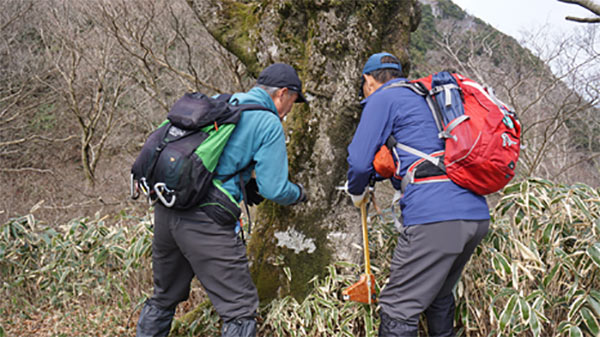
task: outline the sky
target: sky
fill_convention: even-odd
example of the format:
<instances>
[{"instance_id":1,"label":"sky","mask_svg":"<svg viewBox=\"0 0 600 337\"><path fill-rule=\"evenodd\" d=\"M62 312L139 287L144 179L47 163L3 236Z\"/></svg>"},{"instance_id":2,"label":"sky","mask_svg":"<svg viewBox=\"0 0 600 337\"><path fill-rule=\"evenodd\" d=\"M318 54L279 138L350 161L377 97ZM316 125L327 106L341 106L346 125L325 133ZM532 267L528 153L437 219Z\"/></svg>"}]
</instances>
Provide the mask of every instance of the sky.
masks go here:
<instances>
[{"instance_id":1,"label":"sky","mask_svg":"<svg viewBox=\"0 0 600 337\"><path fill-rule=\"evenodd\" d=\"M565 16L588 17L594 16L591 12L576 5L563 3L556 0L451 0L456 4L470 14L486 22L501 31L516 38L518 41L521 37L523 32L533 29L539 29L545 26L557 32L569 32L575 28L580 27L585 24L565 20Z\"/></svg>"}]
</instances>

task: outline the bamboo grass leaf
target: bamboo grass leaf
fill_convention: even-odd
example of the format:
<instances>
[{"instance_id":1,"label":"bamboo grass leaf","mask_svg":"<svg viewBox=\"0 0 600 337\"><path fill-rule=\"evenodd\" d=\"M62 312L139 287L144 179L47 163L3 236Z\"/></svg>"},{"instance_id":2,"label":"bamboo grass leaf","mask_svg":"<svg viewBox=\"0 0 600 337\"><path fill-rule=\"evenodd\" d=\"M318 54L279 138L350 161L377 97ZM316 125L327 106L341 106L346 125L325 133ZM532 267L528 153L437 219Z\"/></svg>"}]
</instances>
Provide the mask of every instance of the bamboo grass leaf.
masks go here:
<instances>
[{"instance_id":1,"label":"bamboo grass leaf","mask_svg":"<svg viewBox=\"0 0 600 337\"><path fill-rule=\"evenodd\" d=\"M590 212L588 211L588 207L579 197L579 196L574 195L573 194L572 199L578 208L585 216L589 221L592 221L594 219Z\"/></svg>"},{"instance_id":2,"label":"bamboo grass leaf","mask_svg":"<svg viewBox=\"0 0 600 337\"><path fill-rule=\"evenodd\" d=\"M569 330L569 336L572 337L583 337L583 334L579 327L575 326L571 326Z\"/></svg>"},{"instance_id":3,"label":"bamboo grass leaf","mask_svg":"<svg viewBox=\"0 0 600 337\"><path fill-rule=\"evenodd\" d=\"M556 264L550 271L550 272L545 275L543 279L542 284L544 288L547 288L549 285L553 280L556 274L560 268L561 266L560 264Z\"/></svg>"},{"instance_id":4,"label":"bamboo grass leaf","mask_svg":"<svg viewBox=\"0 0 600 337\"><path fill-rule=\"evenodd\" d=\"M499 329L500 331L504 331L511 319L512 319L517 302L517 295L513 294L510 298L503 311L500 316L499 325Z\"/></svg>"},{"instance_id":5,"label":"bamboo grass leaf","mask_svg":"<svg viewBox=\"0 0 600 337\"><path fill-rule=\"evenodd\" d=\"M598 336L600 333L600 328L598 322L598 321L592 312L588 309L584 307L585 308L582 308L580 312L584 323L586 327L591 333L594 336Z\"/></svg>"},{"instance_id":6,"label":"bamboo grass leaf","mask_svg":"<svg viewBox=\"0 0 600 337\"><path fill-rule=\"evenodd\" d=\"M530 249L521 242L518 240L514 240L513 242L516 246L524 259L527 260L531 260L536 262L540 264L543 264L538 254Z\"/></svg>"},{"instance_id":7,"label":"bamboo grass leaf","mask_svg":"<svg viewBox=\"0 0 600 337\"><path fill-rule=\"evenodd\" d=\"M531 314L529 321L529 325L530 329L532 332L534 337L539 337L541 333L541 328L537 315L535 311L532 311Z\"/></svg>"},{"instance_id":8,"label":"bamboo grass leaf","mask_svg":"<svg viewBox=\"0 0 600 337\"><path fill-rule=\"evenodd\" d=\"M508 195L512 194L517 193L520 191L520 185L522 184L516 183L514 184L510 184L505 187L502 192L503 192L504 195Z\"/></svg>"},{"instance_id":9,"label":"bamboo grass leaf","mask_svg":"<svg viewBox=\"0 0 600 337\"><path fill-rule=\"evenodd\" d=\"M589 256L596 265L598 267L600 267L600 242L597 242L592 245L589 246L586 251L587 255Z\"/></svg>"},{"instance_id":10,"label":"bamboo grass leaf","mask_svg":"<svg viewBox=\"0 0 600 337\"><path fill-rule=\"evenodd\" d=\"M525 300L521 298L519 300L519 304L522 322L525 324L529 321L531 312L531 309L528 302Z\"/></svg>"},{"instance_id":11,"label":"bamboo grass leaf","mask_svg":"<svg viewBox=\"0 0 600 337\"><path fill-rule=\"evenodd\" d=\"M285 266L283 269L285 275L288 281L290 282L292 281L292 277L291 270L288 266Z\"/></svg>"},{"instance_id":12,"label":"bamboo grass leaf","mask_svg":"<svg viewBox=\"0 0 600 337\"><path fill-rule=\"evenodd\" d=\"M582 296L577 296L574 300L570 306L568 312L567 317L571 322L573 319L580 310L585 303L586 299L586 298Z\"/></svg>"},{"instance_id":13,"label":"bamboo grass leaf","mask_svg":"<svg viewBox=\"0 0 600 337\"><path fill-rule=\"evenodd\" d=\"M588 295L587 300L587 302L590 306L594 312L597 317L600 317L600 302L590 295Z\"/></svg>"},{"instance_id":14,"label":"bamboo grass leaf","mask_svg":"<svg viewBox=\"0 0 600 337\"><path fill-rule=\"evenodd\" d=\"M520 290L519 283L519 276L518 269L519 269L516 262L512 262L514 263L511 266L512 285L515 290L518 291Z\"/></svg>"}]
</instances>

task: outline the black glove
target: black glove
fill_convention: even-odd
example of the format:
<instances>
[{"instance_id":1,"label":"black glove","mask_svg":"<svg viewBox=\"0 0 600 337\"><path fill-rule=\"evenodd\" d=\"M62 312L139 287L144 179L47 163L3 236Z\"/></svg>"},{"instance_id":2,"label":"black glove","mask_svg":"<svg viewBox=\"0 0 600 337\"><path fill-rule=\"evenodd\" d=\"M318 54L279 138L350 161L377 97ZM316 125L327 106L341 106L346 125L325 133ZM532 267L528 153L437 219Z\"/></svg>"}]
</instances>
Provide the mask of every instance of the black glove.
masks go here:
<instances>
[{"instance_id":1,"label":"black glove","mask_svg":"<svg viewBox=\"0 0 600 337\"><path fill-rule=\"evenodd\" d=\"M247 200L244 201L250 206L257 205L261 203L264 199L265 198L261 196L258 191L258 187L255 178L251 178L245 186Z\"/></svg>"},{"instance_id":2,"label":"black glove","mask_svg":"<svg viewBox=\"0 0 600 337\"><path fill-rule=\"evenodd\" d=\"M293 205L295 205L308 201L308 198L304 188L302 184L298 183L299 184L295 184L299 187L300 191L300 195L298 199Z\"/></svg>"}]
</instances>

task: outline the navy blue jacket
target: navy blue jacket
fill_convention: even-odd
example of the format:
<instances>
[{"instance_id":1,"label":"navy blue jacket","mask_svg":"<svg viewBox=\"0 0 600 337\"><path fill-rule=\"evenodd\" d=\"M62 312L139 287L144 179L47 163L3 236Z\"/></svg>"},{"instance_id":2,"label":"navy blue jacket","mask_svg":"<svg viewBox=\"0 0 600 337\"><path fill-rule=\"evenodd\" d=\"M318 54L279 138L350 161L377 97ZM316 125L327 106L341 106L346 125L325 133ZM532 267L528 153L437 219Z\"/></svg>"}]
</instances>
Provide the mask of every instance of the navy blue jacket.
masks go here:
<instances>
[{"instance_id":1,"label":"navy blue jacket","mask_svg":"<svg viewBox=\"0 0 600 337\"><path fill-rule=\"evenodd\" d=\"M397 141L426 153L432 153L444 149L444 142L436 136L438 132L432 115L424 99L407 88L397 87L383 90L387 85L399 81L407 81L403 77L389 81L361 102L363 109L360 121L351 143L348 147L348 189L351 194L358 195L362 194L369 182L371 176L375 174L372 163L376 153L392 133ZM424 184L409 184L400 202L404 226L452 220L482 220L491 218L485 197L477 195L449 181ZM405 175L409 166L420 158L403 151L399 151L401 176ZM400 189L400 181L392 177L392 184L396 189Z\"/></svg>"}]
</instances>

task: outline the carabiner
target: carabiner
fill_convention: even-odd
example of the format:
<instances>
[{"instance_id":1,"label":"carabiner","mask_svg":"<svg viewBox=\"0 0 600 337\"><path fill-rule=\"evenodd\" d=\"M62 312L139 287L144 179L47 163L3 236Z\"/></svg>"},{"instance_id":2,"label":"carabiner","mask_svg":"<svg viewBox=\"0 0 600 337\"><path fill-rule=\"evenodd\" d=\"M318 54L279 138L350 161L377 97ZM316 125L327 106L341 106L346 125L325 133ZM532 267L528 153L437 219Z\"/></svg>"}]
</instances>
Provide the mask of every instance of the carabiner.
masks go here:
<instances>
[{"instance_id":1,"label":"carabiner","mask_svg":"<svg viewBox=\"0 0 600 337\"><path fill-rule=\"evenodd\" d=\"M175 203L176 199L176 195L175 195L173 190L171 190L167 187L165 183L159 182L154 185L154 190L157 195L158 199L162 202L164 206L168 207L172 207ZM167 201L163 194L163 191L167 193L172 195L171 201Z\"/></svg>"},{"instance_id":2,"label":"carabiner","mask_svg":"<svg viewBox=\"0 0 600 337\"><path fill-rule=\"evenodd\" d=\"M144 194L145 196L149 198L150 190L150 186L149 186L145 177L141 177L143 178L140 178L139 183L140 188Z\"/></svg>"},{"instance_id":3,"label":"carabiner","mask_svg":"<svg viewBox=\"0 0 600 337\"><path fill-rule=\"evenodd\" d=\"M139 191L139 187L136 188L136 181L134 178L133 172L132 174L131 172L130 179L130 197L134 200L138 199L138 198L140 195ZM138 187L139 185L139 181L137 185Z\"/></svg>"}]
</instances>

